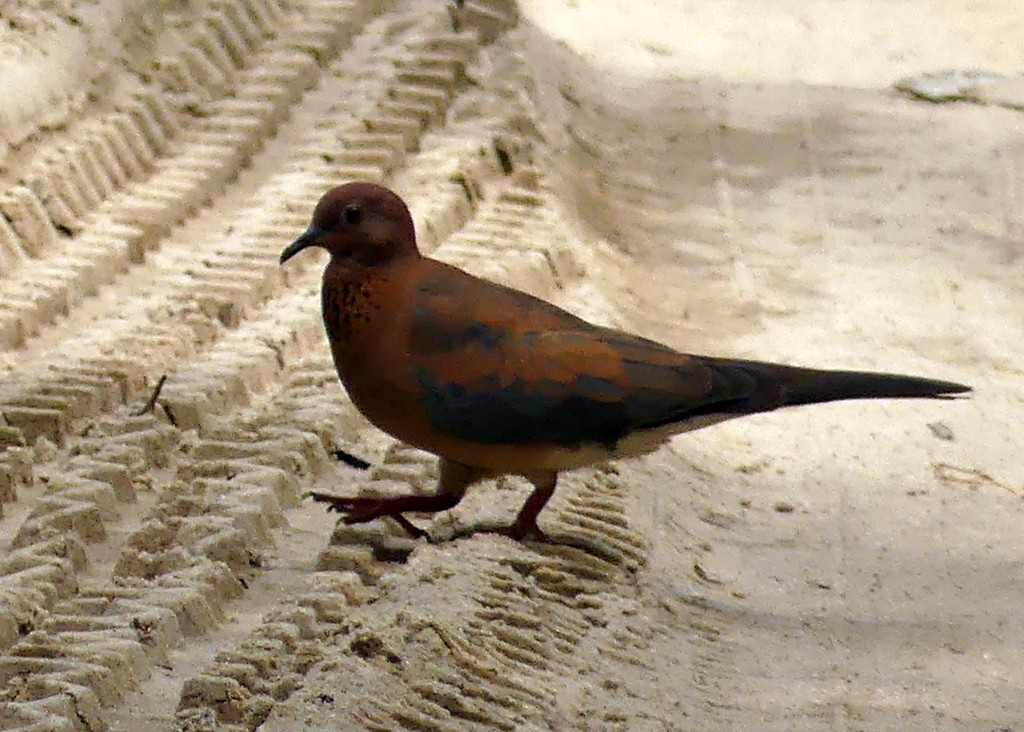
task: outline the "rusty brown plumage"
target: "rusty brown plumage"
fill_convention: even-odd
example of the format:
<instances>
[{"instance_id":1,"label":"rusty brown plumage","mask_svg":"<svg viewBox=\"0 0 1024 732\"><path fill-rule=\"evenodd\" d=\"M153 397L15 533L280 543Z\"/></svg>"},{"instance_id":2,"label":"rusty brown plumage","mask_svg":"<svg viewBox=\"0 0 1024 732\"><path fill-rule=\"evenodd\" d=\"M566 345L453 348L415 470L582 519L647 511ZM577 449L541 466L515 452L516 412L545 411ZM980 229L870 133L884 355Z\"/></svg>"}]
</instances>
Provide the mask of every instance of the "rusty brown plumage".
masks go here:
<instances>
[{"instance_id":1,"label":"rusty brown plumage","mask_svg":"<svg viewBox=\"0 0 1024 732\"><path fill-rule=\"evenodd\" d=\"M417 252L412 219L403 201L388 189L368 183L352 183L330 190L317 205L310 228L281 254L282 264L307 246L322 246L332 255L323 275L322 311L337 371L354 404L372 423L400 440L438 455L442 463L437 494L382 499L314 494L354 524L389 515L415 536L423 533L402 514L445 510L457 504L473 481L500 474L523 474L536 488L506 532L516 538L542 535L536 518L554 491L559 471L651 451L675 434L740 416L794 405L863 398L943 398L971 390L960 384L902 375L811 369L762 362L689 355L635 335L597 326L528 294L474 277Z\"/></svg>"}]
</instances>

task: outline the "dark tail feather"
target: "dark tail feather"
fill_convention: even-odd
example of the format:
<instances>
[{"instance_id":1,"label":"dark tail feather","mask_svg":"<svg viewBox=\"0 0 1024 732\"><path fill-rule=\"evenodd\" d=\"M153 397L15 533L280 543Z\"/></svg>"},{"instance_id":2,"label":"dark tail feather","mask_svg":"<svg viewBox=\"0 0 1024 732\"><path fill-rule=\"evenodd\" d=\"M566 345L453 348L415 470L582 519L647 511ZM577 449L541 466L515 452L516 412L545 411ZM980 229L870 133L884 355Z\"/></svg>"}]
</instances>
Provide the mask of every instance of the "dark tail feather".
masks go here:
<instances>
[{"instance_id":1,"label":"dark tail feather","mask_svg":"<svg viewBox=\"0 0 1024 732\"><path fill-rule=\"evenodd\" d=\"M792 374L791 378L783 378L781 385L784 405L795 405L854 399L893 398L922 398L947 399L959 394L972 391L970 387L956 383L903 375L848 371L825 371L807 370L802 373Z\"/></svg>"},{"instance_id":2,"label":"dark tail feather","mask_svg":"<svg viewBox=\"0 0 1024 732\"><path fill-rule=\"evenodd\" d=\"M745 413L768 411L781 407L855 399L896 398L919 398L948 399L955 395L972 391L971 387L956 383L903 375L869 372L820 370L753 361L711 358L706 362L717 374L738 372L754 381L754 390L747 398L735 400L721 411Z\"/></svg>"}]
</instances>

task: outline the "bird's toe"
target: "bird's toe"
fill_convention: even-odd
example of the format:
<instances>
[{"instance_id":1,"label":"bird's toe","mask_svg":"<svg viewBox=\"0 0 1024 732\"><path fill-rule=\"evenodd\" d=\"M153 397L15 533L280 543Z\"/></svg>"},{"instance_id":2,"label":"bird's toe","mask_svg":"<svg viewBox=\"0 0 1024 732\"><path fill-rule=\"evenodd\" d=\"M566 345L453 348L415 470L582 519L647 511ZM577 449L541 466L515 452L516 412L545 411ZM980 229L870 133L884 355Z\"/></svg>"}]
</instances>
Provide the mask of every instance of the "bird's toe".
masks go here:
<instances>
[{"instance_id":1,"label":"bird's toe","mask_svg":"<svg viewBox=\"0 0 1024 732\"><path fill-rule=\"evenodd\" d=\"M387 498L371 498L365 497L347 498L314 492L308 495L316 502L327 504L327 511L344 514L342 522L347 525L367 523L379 518L391 518L408 534L414 538L426 537L426 532L418 527L402 515L402 511L407 509L406 502L401 499Z\"/></svg>"},{"instance_id":2,"label":"bird's toe","mask_svg":"<svg viewBox=\"0 0 1024 732\"><path fill-rule=\"evenodd\" d=\"M548 543L551 541L545 532L541 530L535 521L531 522L517 522L497 530L494 532L520 542L527 539Z\"/></svg>"},{"instance_id":3,"label":"bird's toe","mask_svg":"<svg viewBox=\"0 0 1024 732\"><path fill-rule=\"evenodd\" d=\"M310 491L304 495L317 503L321 503L326 504L326 510L329 512L348 513L352 499L314 491Z\"/></svg>"}]
</instances>

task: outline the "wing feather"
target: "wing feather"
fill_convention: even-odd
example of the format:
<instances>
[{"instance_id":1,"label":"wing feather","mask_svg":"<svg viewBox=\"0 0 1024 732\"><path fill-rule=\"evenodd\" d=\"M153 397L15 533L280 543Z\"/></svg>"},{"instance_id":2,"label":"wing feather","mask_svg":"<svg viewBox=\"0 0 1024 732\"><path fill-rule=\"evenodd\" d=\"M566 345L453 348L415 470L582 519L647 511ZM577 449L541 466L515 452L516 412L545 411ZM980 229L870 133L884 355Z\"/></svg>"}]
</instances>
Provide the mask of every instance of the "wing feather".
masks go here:
<instances>
[{"instance_id":1,"label":"wing feather","mask_svg":"<svg viewBox=\"0 0 1024 732\"><path fill-rule=\"evenodd\" d=\"M706 410L713 404L746 398L754 387L753 380L736 371L720 372L691 357L652 341L611 329L598 327L524 293L487 284L487 292L474 292L476 280L446 278L443 288L431 289L429 281L422 289L415 309L410 347L427 414L433 426L457 437L494 444L551 444L568 448L590 443L613 445L630 432L681 420L690 412ZM471 313L464 305L472 301Z\"/></svg>"}]
</instances>

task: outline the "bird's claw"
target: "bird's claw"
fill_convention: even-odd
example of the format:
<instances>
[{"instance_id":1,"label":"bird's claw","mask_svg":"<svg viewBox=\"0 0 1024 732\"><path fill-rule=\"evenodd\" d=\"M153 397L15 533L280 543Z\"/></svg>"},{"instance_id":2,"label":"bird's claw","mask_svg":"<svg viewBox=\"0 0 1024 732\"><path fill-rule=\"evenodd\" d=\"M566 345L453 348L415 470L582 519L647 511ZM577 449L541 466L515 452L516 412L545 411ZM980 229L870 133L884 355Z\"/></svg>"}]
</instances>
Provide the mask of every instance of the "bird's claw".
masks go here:
<instances>
[{"instance_id":1,"label":"bird's claw","mask_svg":"<svg viewBox=\"0 0 1024 732\"><path fill-rule=\"evenodd\" d=\"M414 505L422 501L421 497L344 497L312 491L305 495L315 502L327 504L327 511L343 514L342 522L348 525L364 523L380 518L388 517L400 525L410 536L418 539L429 535L403 516L403 512L422 509L426 507ZM550 538L538 527L535 517L528 516L519 518L509 526L488 529L489 532L505 536L517 541L528 539L551 544Z\"/></svg>"},{"instance_id":2,"label":"bird's claw","mask_svg":"<svg viewBox=\"0 0 1024 732\"><path fill-rule=\"evenodd\" d=\"M545 543L551 543L550 539L539 527L535 521L527 522L518 522L518 521L508 526L495 529L493 533L505 536L516 541L520 541L529 539Z\"/></svg>"},{"instance_id":3,"label":"bird's claw","mask_svg":"<svg viewBox=\"0 0 1024 732\"><path fill-rule=\"evenodd\" d=\"M326 511L344 514L342 521L347 525L366 523L379 518L389 517L399 524L411 537L418 538L425 536L426 532L418 527L403 516L401 511L408 510L403 498L385 498L359 497L349 498L312 491L306 494L315 502L327 504Z\"/></svg>"},{"instance_id":4,"label":"bird's claw","mask_svg":"<svg viewBox=\"0 0 1024 732\"><path fill-rule=\"evenodd\" d=\"M382 514L381 509L387 499L365 498L350 498L312 491L305 494L315 502L326 504L327 511L347 514L346 523L358 523L362 520L370 520Z\"/></svg>"}]
</instances>

